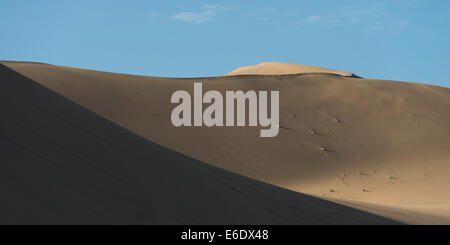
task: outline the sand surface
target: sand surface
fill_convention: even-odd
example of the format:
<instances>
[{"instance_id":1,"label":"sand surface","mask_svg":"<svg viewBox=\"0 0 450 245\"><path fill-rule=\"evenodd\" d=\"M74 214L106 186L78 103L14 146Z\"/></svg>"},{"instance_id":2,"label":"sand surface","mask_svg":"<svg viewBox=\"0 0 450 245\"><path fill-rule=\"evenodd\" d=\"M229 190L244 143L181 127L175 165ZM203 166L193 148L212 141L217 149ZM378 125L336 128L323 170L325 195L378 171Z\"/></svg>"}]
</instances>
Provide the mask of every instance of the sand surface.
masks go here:
<instances>
[{"instance_id":1,"label":"sand surface","mask_svg":"<svg viewBox=\"0 0 450 245\"><path fill-rule=\"evenodd\" d=\"M307 71L303 74L279 75L253 75L190 79L177 79L137 76L102 72L35 63L13 62L2 62L8 67L120 126L149 141L207 164L275 186L306 194L362 210L411 224L450 224L450 130L450 88L414 83L355 78L347 73L340 75ZM280 90L280 134L274 138L259 138L259 128L242 127L226 128L174 128L170 121L170 114L174 105L170 103L170 97L173 92L180 89L192 91L194 82L202 82L204 90Z\"/></svg>"}]
</instances>

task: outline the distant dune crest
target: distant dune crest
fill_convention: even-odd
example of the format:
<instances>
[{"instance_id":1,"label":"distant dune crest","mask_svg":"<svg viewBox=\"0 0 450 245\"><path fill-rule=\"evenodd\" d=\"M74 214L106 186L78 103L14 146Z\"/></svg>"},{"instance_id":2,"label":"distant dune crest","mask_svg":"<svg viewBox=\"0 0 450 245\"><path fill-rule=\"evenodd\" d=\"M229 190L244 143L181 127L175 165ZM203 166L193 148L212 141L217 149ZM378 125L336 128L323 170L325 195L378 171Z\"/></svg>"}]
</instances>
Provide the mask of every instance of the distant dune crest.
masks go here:
<instances>
[{"instance_id":1,"label":"distant dune crest","mask_svg":"<svg viewBox=\"0 0 450 245\"><path fill-rule=\"evenodd\" d=\"M238 68L227 74L225 76L240 75L283 75L290 74L313 73L323 73L334 74L349 77L353 76L353 74L348 72L339 71L331 69L324 68L312 66L295 64L284 63L272 62L264 62L254 66L247 66Z\"/></svg>"}]
</instances>

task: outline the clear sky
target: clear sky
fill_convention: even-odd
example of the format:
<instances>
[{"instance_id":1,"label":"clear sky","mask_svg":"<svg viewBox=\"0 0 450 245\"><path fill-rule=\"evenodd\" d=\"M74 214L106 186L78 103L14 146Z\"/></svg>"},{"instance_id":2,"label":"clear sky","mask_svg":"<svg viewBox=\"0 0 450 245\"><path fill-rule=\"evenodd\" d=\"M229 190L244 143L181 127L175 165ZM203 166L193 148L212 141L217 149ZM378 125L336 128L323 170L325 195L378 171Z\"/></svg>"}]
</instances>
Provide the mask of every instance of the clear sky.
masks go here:
<instances>
[{"instance_id":1,"label":"clear sky","mask_svg":"<svg viewBox=\"0 0 450 245\"><path fill-rule=\"evenodd\" d=\"M364 77L430 83L450 87L450 0L408 0L374 1L352 0L303 1L299 0L285 1L243 0L210 1L179 0L175 1L55 0L1 0L0 5L0 60L15 60L36 61L60 65L133 74L172 77L193 77L222 75L240 66L255 65L261 62L268 61L313 65L351 72Z\"/></svg>"}]
</instances>

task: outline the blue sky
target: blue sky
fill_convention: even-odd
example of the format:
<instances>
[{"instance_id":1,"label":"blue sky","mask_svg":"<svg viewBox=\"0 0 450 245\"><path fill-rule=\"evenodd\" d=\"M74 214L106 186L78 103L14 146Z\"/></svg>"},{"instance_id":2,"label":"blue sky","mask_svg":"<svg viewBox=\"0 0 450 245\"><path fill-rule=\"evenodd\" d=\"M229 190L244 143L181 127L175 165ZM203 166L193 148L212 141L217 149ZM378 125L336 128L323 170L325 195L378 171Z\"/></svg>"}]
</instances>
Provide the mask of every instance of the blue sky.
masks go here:
<instances>
[{"instance_id":1,"label":"blue sky","mask_svg":"<svg viewBox=\"0 0 450 245\"><path fill-rule=\"evenodd\" d=\"M253 65L266 61L284 62L319 66L352 72L364 77L429 83L450 87L450 0L424 0L372 1L353 0L303 1L266 1L262 0L246 1L192 1L188 0L170 1L58 0L13 0L0 2L0 60L13 60L38 61L53 64L133 74L172 77L193 77L221 75L241 66Z\"/></svg>"}]
</instances>

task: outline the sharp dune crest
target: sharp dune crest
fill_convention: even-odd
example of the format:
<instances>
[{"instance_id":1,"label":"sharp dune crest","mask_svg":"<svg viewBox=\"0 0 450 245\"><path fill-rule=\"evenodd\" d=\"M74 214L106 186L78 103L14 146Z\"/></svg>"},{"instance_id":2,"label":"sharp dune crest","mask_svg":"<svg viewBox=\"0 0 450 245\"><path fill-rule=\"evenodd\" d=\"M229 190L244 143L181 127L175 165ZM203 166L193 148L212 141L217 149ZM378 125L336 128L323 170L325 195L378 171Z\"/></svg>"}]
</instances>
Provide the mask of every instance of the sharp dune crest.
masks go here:
<instances>
[{"instance_id":1,"label":"sharp dune crest","mask_svg":"<svg viewBox=\"0 0 450 245\"><path fill-rule=\"evenodd\" d=\"M413 224L450 224L450 147L450 88L415 83L368 79L353 79L350 72L334 76L310 71L300 76L226 76L213 78L181 79L146 77L109 73L33 63L3 62L6 66L111 121L150 141L208 164L289 190L305 193L400 221ZM238 127L234 128L208 128L204 127L174 128L170 122L170 114L174 105L170 103L170 95L179 89L191 91L194 82L202 82L205 90L213 89L222 92L229 90L280 90L280 133L276 138L264 139L257 137L259 128Z\"/></svg>"}]
</instances>

